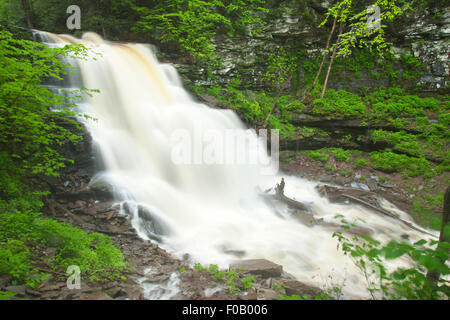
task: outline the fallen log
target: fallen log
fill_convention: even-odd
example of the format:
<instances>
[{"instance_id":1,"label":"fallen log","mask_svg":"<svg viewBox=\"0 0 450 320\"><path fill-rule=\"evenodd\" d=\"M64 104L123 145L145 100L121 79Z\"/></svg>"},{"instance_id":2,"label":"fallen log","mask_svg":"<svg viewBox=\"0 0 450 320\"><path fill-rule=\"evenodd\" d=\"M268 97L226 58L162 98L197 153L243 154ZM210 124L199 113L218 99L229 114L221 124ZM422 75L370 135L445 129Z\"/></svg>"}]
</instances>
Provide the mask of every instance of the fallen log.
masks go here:
<instances>
[{"instance_id":1,"label":"fallen log","mask_svg":"<svg viewBox=\"0 0 450 320\"><path fill-rule=\"evenodd\" d=\"M345 193L345 189L342 189L326 185L322 185L317 187L321 195L326 197L332 202L339 202L340 199L343 198L347 199L354 203L364 206L374 211L382 214L399 221L405 225L412 229L431 236L436 237L436 236L422 229L415 226L411 223L402 219L396 215L381 207L376 206L368 202L354 196ZM378 197L378 195L368 192L360 190L354 190L359 192L370 196L374 196ZM347 190L353 190L352 188Z\"/></svg>"},{"instance_id":2,"label":"fallen log","mask_svg":"<svg viewBox=\"0 0 450 320\"><path fill-rule=\"evenodd\" d=\"M306 211L310 212L310 208L303 203L300 202L296 200L290 198L284 195L284 192L285 182L283 177L281 181L276 187L275 190L276 191L275 198L285 203L289 206L293 207L300 210Z\"/></svg>"},{"instance_id":3,"label":"fallen log","mask_svg":"<svg viewBox=\"0 0 450 320\"><path fill-rule=\"evenodd\" d=\"M285 203L289 206L293 207L300 210L309 212L311 211L310 207L296 200L292 199L288 197L283 194L275 194L277 195L273 195L275 199L279 200Z\"/></svg>"}]
</instances>

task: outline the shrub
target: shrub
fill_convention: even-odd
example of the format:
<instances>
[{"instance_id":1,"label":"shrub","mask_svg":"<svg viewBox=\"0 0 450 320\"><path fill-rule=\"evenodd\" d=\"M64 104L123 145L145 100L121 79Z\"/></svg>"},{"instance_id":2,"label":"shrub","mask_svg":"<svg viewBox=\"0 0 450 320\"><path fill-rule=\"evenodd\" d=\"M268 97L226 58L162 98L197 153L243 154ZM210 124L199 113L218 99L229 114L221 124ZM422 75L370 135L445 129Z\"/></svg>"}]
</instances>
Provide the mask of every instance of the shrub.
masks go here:
<instances>
[{"instance_id":1,"label":"shrub","mask_svg":"<svg viewBox=\"0 0 450 320\"><path fill-rule=\"evenodd\" d=\"M309 157L312 159L316 160L320 160L321 162L326 163L327 162L329 158L329 154L324 153L320 151L310 151L309 153Z\"/></svg>"},{"instance_id":2,"label":"shrub","mask_svg":"<svg viewBox=\"0 0 450 320\"><path fill-rule=\"evenodd\" d=\"M359 158L356 162L356 166L359 168L361 168L367 165L367 161L364 159L363 158Z\"/></svg>"},{"instance_id":3,"label":"shrub","mask_svg":"<svg viewBox=\"0 0 450 320\"><path fill-rule=\"evenodd\" d=\"M372 152L371 155L371 160L373 164L374 168L384 171L389 172L401 172L406 173L411 176L417 176L423 174L427 179L435 174L435 172L428 161L424 158L419 158L409 157L405 155L388 152Z\"/></svg>"},{"instance_id":4,"label":"shrub","mask_svg":"<svg viewBox=\"0 0 450 320\"><path fill-rule=\"evenodd\" d=\"M39 252L35 252L34 243L49 247L54 247L58 253L49 263L56 269L61 268L65 269L71 265L78 265L82 272L92 280L102 280L119 278L121 270L127 265L119 248L115 247L109 237L96 233L90 233L61 222L47 218L41 218L39 213L16 211L18 212L1 212L0 217L0 257L1 255L0 273L4 272L10 274L19 281L35 285L36 281L32 281L40 274L37 269L31 267L31 261L41 258Z\"/></svg>"},{"instance_id":5,"label":"shrub","mask_svg":"<svg viewBox=\"0 0 450 320\"><path fill-rule=\"evenodd\" d=\"M324 115L328 116L347 117L355 117L362 116L366 114L366 108L360 97L357 95L344 90L340 90L336 91L330 88L323 99L315 99L313 102L313 107L312 112L316 114Z\"/></svg>"},{"instance_id":6,"label":"shrub","mask_svg":"<svg viewBox=\"0 0 450 320\"><path fill-rule=\"evenodd\" d=\"M425 110L438 111L441 103L440 101L434 98L421 98L416 95L393 95L392 97L384 101L378 101L372 105L372 117L377 118L381 118L390 116L393 117L410 117L425 116Z\"/></svg>"},{"instance_id":7,"label":"shrub","mask_svg":"<svg viewBox=\"0 0 450 320\"><path fill-rule=\"evenodd\" d=\"M449 282L444 278L450 273L450 269L446 264L450 244L446 242L420 240L412 244L392 241L385 245L368 237L355 237L350 240L346 238L340 232L336 232L332 235L339 241L338 247L347 255L351 257L356 265L364 275L367 282L367 288L373 299L411 299L415 300L446 299L450 298ZM385 261L399 259L404 256L413 261L412 267L399 267L394 270L388 270ZM427 278L427 272L438 272L442 277L435 283Z\"/></svg>"}]
</instances>

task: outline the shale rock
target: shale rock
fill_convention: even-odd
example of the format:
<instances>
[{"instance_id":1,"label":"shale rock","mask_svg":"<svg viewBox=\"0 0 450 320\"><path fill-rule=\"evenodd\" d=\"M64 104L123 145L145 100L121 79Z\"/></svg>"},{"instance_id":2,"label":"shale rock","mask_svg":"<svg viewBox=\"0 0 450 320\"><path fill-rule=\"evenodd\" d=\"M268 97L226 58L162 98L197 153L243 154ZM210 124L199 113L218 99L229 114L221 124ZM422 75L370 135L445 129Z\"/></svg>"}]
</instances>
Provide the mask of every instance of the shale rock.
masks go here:
<instances>
[{"instance_id":1,"label":"shale rock","mask_svg":"<svg viewBox=\"0 0 450 320\"><path fill-rule=\"evenodd\" d=\"M247 260L238 261L230 265L230 269L241 270L243 269L243 273L247 274L256 275L260 276L264 278L275 277L280 277L282 273L282 266L274 263L270 261L263 259L251 259Z\"/></svg>"}]
</instances>

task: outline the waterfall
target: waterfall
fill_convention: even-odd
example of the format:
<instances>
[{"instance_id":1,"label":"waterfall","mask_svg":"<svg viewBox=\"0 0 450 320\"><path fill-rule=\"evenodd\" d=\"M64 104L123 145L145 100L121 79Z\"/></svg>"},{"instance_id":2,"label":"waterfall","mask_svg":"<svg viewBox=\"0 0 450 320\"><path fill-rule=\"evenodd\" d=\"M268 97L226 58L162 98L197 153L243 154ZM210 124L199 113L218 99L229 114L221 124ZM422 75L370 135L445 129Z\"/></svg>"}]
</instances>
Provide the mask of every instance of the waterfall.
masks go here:
<instances>
[{"instance_id":1,"label":"waterfall","mask_svg":"<svg viewBox=\"0 0 450 320\"><path fill-rule=\"evenodd\" d=\"M375 239L385 242L406 234L412 242L426 237L395 220L356 205L333 204L319 195L315 188L317 183L277 172L262 141L254 131L247 130L234 111L211 108L194 100L183 87L176 71L170 64L159 63L149 46L141 44L111 43L92 33L86 33L80 40L69 36L37 32L39 39L52 46L61 46L69 42L81 43L88 47L91 59L77 61L84 87L101 90L78 104L79 111L95 118L83 120L97 146L105 169L93 179L109 183L114 187L123 212L130 214L133 225L143 238L159 239L160 245L179 258L188 253L191 260L205 265L216 264L225 269L236 257L229 252L237 251L245 253L244 259L263 258L282 265L284 270L302 282L320 287L344 284L343 291L346 298L367 298L366 281L351 259L336 248L338 243L332 236L334 230L317 225L308 227L294 218L291 210L285 204L271 205L261 197L261 191L273 187L284 177L286 195L311 205L315 216L329 222L338 222L335 217L342 214L348 222L373 231ZM255 162L206 163L195 157L209 139L232 132L245 142L244 147L235 145L237 139L223 139L223 149L229 158L259 159ZM177 150L191 152L190 161L173 161ZM412 221L409 215L394 208L387 203L403 219ZM393 267L410 262L402 260L387 266ZM75 79L69 83L80 83Z\"/></svg>"}]
</instances>

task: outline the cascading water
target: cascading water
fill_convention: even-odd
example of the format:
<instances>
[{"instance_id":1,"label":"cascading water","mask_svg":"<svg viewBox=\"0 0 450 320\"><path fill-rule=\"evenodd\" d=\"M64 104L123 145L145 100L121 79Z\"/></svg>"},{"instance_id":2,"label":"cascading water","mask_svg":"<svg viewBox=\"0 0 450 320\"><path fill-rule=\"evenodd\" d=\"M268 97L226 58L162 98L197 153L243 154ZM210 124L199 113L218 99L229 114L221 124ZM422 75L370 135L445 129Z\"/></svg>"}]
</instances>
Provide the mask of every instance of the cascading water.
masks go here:
<instances>
[{"instance_id":1,"label":"cascading water","mask_svg":"<svg viewBox=\"0 0 450 320\"><path fill-rule=\"evenodd\" d=\"M224 140L223 149L233 159L241 155L250 158L256 154L264 161L269 160L265 150L261 153L261 144L255 133L249 132L233 111L210 108L193 100L183 88L176 71L171 65L158 63L150 48L140 44L122 44L103 41L97 34L87 33L81 39L41 32L36 32L42 41L58 47L69 42L81 43L88 47L94 59L78 60L84 87L101 90L78 105L79 109L97 120L83 120L100 151L105 170L97 175L96 179L110 183L115 188L123 210L131 214L133 224L142 237L152 237L155 232L166 249L178 257L188 253L192 261L226 267L236 258L228 253L235 251L245 252L245 259L264 258L282 265L285 271L302 282L321 287L344 283L343 292L347 298L368 298L366 280L350 259L337 249L337 242L332 236L333 230L319 226L309 227L295 220L287 206L280 204L275 207L264 202L257 190L265 190L281 180L281 174L262 174L262 164L240 163L210 164L199 161L191 154L192 163L176 163L173 159L174 149L181 147L196 153L195 148L203 148L198 137L208 140L208 133L236 132L246 137L248 144L245 148L238 149L232 140ZM390 218L384 217L359 206L332 204L315 191L316 183L290 176L284 176L286 182L285 195L310 204L316 216L332 222L338 214L358 226L372 230L376 239L382 241L397 239L406 234L412 242L427 237ZM396 210L401 219L412 221L407 214ZM192 140L181 140L180 132L188 135Z\"/></svg>"}]
</instances>

